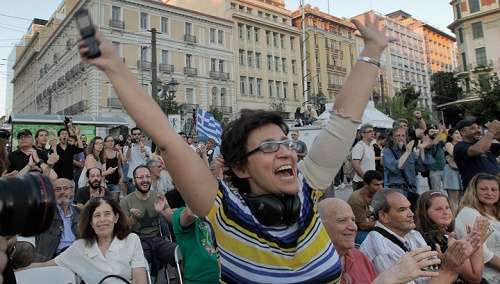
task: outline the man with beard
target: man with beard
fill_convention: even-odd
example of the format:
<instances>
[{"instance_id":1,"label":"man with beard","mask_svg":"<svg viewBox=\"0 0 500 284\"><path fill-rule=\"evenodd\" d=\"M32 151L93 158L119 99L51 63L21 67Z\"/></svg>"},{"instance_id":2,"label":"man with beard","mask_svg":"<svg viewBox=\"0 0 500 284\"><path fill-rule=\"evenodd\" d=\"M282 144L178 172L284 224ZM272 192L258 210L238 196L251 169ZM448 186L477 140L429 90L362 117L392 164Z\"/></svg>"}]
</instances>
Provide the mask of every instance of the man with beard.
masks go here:
<instances>
[{"instance_id":1,"label":"man with beard","mask_svg":"<svg viewBox=\"0 0 500 284\"><path fill-rule=\"evenodd\" d=\"M54 181L54 193L57 205L57 209L52 222L48 230L39 235L35 236L35 252L33 262L44 262L52 259L63 251L73 243L77 234L77 230L79 217L79 212L73 207L71 205L73 201L75 183L71 180L60 178Z\"/></svg>"},{"instance_id":2,"label":"man with beard","mask_svg":"<svg viewBox=\"0 0 500 284\"><path fill-rule=\"evenodd\" d=\"M79 128L72 126L76 137L77 137L77 145L72 145L68 144L68 138L69 134L67 129L59 129L58 134L60 143L56 147L56 151L59 157L59 161L55 164L54 169L57 174L59 178L73 179L73 159L74 155L84 151L82 141L78 138L80 137L79 132L80 132Z\"/></svg>"},{"instance_id":3,"label":"man with beard","mask_svg":"<svg viewBox=\"0 0 500 284\"><path fill-rule=\"evenodd\" d=\"M488 130L483 136L481 132L481 128L475 118L468 118L457 123L456 128L462 136L463 141L457 143L454 148L453 155L461 176L463 187L467 188L470 179L478 173L483 172L497 175L500 171L500 167L496 159L500 152L500 143L494 143L495 138L498 142L500 138L500 121L496 120L486 125Z\"/></svg>"},{"instance_id":4,"label":"man with beard","mask_svg":"<svg viewBox=\"0 0 500 284\"><path fill-rule=\"evenodd\" d=\"M405 192L406 196L414 209L418 199L417 182L417 170L422 171L426 169L423 165L424 157L424 148L428 145L424 144L420 144L420 158L413 149L415 143L415 139L406 144L407 130L402 127L392 129L391 137L387 145L383 150L384 182L384 186L391 188L397 188L401 189Z\"/></svg>"},{"instance_id":5,"label":"man with beard","mask_svg":"<svg viewBox=\"0 0 500 284\"><path fill-rule=\"evenodd\" d=\"M102 172L101 168L92 168L87 170L86 175L88 182L88 186L84 187L78 189L75 200L76 206L81 209L91 198L98 197L104 197L107 192L103 186L102 181L103 181Z\"/></svg>"},{"instance_id":6,"label":"man with beard","mask_svg":"<svg viewBox=\"0 0 500 284\"><path fill-rule=\"evenodd\" d=\"M160 215L170 219L172 215L172 211L169 207L163 195L156 192L150 192L151 182L151 173L148 167L144 165L140 165L133 170L133 182L137 190L129 194L121 200L120 205L124 213L130 218L130 222L132 226L132 231L140 237L144 255L151 265L153 275L166 263L175 266L175 259L174 257L176 244L163 237L160 231Z\"/></svg>"}]
</instances>

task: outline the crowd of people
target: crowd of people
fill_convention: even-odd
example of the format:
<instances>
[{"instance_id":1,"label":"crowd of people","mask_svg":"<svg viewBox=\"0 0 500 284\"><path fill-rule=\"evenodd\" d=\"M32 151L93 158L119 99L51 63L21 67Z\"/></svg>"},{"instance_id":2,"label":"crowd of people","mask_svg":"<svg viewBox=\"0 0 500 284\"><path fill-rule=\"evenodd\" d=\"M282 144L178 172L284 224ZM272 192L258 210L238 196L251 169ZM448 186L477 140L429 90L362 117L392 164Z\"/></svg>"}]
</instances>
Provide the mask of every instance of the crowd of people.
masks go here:
<instances>
[{"instance_id":1,"label":"crowd of people","mask_svg":"<svg viewBox=\"0 0 500 284\"><path fill-rule=\"evenodd\" d=\"M415 113L417 124L413 129L406 120L397 120L389 134L376 136L374 126L359 123L377 77L380 57L390 40L374 19L367 16L364 22L353 20L365 41L365 46L335 102L330 119L309 149L287 125L278 113L261 110L242 110L239 116L225 126L219 146L213 138L203 143L174 130L154 100L146 94L115 52L110 42L96 34L102 56L85 61L105 72L127 112L138 125L130 130L130 140L123 147L111 136L94 138L85 146L77 126L70 124L58 132L58 142L41 129L34 136L26 129L17 134L18 148L8 156L7 176L23 175L31 171L39 171L53 179L57 208L52 224L47 231L35 237L34 262L26 268L62 265L76 274L86 283L96 283L111 275L136 283L147 283L149 274L155 277L167 264L176 265L176 253L183 256L182 279L189 283L500 283L500 188L498 155L500 148L500 121L487 123L485 134L476 120L465 119L449 130L428 125L419 112ZM323 196L343 166L347 155L354 172L353 192L347 201ZM418 181L418 172L428 178L430 189L424 193ZM81 55L85 58L87 48L83 41L79 45ZM146 141L146 132L156 146L154 152ZM353 144L359 127L359 141Z\"/></svg>"}]
</instances>

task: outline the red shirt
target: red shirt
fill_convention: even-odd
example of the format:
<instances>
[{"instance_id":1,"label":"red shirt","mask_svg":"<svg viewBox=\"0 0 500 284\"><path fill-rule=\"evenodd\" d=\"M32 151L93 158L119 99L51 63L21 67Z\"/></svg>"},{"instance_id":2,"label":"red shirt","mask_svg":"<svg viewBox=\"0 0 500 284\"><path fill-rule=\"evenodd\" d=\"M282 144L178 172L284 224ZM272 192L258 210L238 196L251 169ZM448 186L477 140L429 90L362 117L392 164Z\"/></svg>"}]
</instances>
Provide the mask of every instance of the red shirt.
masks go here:
<instances>
[{"instance_id":1,"label":"red shirt","mask_svg":"<svg viewBox=\"0 0 500 284\"><path fill-rule=\"evenodd\" d=\"M377 274L372 263L360 250L354 248L351 249L345 254L344 259L342 276L340 284L357 284L372 283L375 278L376 278Z\"/></svg>"}]
</instances>

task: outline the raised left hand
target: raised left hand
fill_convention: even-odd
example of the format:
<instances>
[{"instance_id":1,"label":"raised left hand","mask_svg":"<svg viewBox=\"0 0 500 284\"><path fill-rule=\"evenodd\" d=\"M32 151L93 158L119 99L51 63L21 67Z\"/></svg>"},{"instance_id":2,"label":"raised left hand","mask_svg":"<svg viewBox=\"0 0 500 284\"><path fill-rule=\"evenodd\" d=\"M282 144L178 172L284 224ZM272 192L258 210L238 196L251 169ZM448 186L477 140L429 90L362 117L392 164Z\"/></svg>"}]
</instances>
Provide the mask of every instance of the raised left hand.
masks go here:
<instances>
[{"instance_id":1,"label":"raised left hand","mask_svg":"<svg viewBox=\"0 0 500 284\"><path fill-rule=\"evenodd\" d=\"M163 195L159 194L156 199L154 204L155 210L158 214L159 213L163 212L167 204L166 198Z\"/></svg>"}]
</instances>

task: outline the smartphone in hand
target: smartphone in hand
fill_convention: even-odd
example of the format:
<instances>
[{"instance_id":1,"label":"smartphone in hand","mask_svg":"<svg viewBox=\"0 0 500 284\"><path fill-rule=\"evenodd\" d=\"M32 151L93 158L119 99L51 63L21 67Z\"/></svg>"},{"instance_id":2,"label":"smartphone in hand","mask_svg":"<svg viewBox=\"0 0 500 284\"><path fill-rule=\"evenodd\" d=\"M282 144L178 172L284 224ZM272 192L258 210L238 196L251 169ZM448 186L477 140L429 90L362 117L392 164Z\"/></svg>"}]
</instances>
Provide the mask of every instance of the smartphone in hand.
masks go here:
<instances>
[{"instance_id":1,"label":"smartphone in hand","mask_svg":"<svg viewBox=\"0 0 500 284\"><path fill-rule=\"evenodd\" d=\"M96 39L95 36L96 31L93 25L89 14L87 9L81 9L75 13L76 22L81 36L84 41L86 46L88 50L85 54L85 58L91 59L99 57L101 54L99 47L99 44Z\"/></svg>"}]
</instances>

